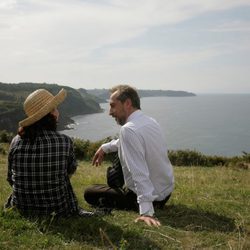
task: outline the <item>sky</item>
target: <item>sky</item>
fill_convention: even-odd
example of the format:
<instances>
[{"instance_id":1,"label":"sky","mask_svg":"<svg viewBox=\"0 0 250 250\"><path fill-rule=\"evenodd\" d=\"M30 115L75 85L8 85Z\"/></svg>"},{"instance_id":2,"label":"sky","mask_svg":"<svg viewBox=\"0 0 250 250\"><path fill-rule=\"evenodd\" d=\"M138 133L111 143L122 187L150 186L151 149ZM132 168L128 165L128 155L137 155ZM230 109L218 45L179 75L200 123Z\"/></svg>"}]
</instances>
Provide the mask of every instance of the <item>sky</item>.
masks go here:
<instances>
[{"instance_id":1,"label":"sky","mask_svg":"<svg viewBox=\"0 0 250 250\"><path fill-rule=\"evenodd\" d=\"M72 87L89 89L96 88L108 88L118 84L129 84L140 89L182 90L197 93L250 93L250 0L70 0L0 0L0 82L9 83L29 82L44 83L55 83Z\"/></svg>"}]
</instances>

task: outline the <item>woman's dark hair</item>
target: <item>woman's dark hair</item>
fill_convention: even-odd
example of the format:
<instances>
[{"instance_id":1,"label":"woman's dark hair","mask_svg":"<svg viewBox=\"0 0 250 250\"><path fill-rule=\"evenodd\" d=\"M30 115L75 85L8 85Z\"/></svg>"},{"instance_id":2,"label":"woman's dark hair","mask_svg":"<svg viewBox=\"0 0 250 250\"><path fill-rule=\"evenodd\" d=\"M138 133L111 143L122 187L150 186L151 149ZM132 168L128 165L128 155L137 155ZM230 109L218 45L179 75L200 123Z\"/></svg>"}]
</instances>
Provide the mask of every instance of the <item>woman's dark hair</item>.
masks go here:
<instances>
[{"instance_id":1,"label":"woman's dark hair","mask_svg":"<svg viewBox=\"0 0 250 250\"><path fill-rule=\"evenodd\" d=\"M138 109L142 109L140 107L140 99L138 94L135 88L132 87L128 85L118 85L114 87L109 91L112 93L118 91L118 94L117 99L123 103L128 99L130 99L133 107Z\"/></svg>"},{"instance_id":2,"label":"woman's dark hair","mask_svg":"<svg viewBox=\"0 0 250 250\"><path fill-rule=\"evenodd\" d=\"M57 127L57 121L55 116L50 113L35 123L29 126L20 128L18 132L22 139L29 139L33 142L39 133L43 130L45 130L56 131Z\"/></svg>"}]
</instances>

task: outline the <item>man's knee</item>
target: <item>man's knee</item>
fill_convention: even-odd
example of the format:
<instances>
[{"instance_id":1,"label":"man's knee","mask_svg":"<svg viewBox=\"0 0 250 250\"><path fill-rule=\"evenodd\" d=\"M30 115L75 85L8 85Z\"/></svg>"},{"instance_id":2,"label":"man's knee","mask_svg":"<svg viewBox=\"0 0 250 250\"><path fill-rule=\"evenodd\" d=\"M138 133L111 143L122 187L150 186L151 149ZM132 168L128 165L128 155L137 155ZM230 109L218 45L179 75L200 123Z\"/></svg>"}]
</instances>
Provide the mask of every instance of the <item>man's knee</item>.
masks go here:
<instances>
[{"instance_id":1,"label":"man's knee","mask_svg":"<svg viewBox=\"0 0 250 250\"><path fill-rule=\"evenodd\" d=\"M94 205L98 205L99 203L99 199L106 196L106 192L108 191L109 187L107 185L103 184L97 184L90 186L85 189L84 194L84 198L89 204Z\"/></svg>"}]
</instances>

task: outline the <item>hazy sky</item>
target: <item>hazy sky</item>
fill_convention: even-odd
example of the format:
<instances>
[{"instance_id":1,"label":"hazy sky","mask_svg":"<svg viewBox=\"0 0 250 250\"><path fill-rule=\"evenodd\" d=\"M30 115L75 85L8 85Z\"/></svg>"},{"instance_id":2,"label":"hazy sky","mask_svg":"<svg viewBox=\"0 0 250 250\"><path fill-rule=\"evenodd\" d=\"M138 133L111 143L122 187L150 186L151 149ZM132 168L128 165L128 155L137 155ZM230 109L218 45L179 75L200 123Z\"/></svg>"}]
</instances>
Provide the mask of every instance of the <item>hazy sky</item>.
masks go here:
<instances>
[{"instance_id":1,"label":"hazy sky","mask_svg":"<svg viewBox=\"0 0 250 250\"><path fill-rule=\"evenodd\" d=\"M137 88L148 89L160 89L183 90L199 93L250 93L250 0L69 0L0 0L0 82L11 83L25 82L52 83L70 86L76 88L108 88L119 83L129 83Z\"/></svg>"}]
</instances>

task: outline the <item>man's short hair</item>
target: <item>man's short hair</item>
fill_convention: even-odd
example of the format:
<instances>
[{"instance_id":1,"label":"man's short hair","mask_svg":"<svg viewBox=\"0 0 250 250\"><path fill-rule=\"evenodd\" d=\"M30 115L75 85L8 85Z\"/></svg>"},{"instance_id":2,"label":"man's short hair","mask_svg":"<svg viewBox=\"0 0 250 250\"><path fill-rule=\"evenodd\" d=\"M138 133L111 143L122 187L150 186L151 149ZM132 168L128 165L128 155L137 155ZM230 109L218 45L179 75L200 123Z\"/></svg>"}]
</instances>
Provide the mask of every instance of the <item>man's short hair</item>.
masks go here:
<instances>
[{"instance_id":1,"label":"man's short hair","mask_svg":"<svg viewBox=\"0 0 250 250\"><path fill-rule=\"evenodd\" d=\"M128 99L130 99L133 107L138 109L142 109L140 107L140 99L138 94L136 90L136 89L128 85L119 85L112 87L110 90L111 93L118 92L117 99L123 103Z\"/></svg>"}]
</instances>

